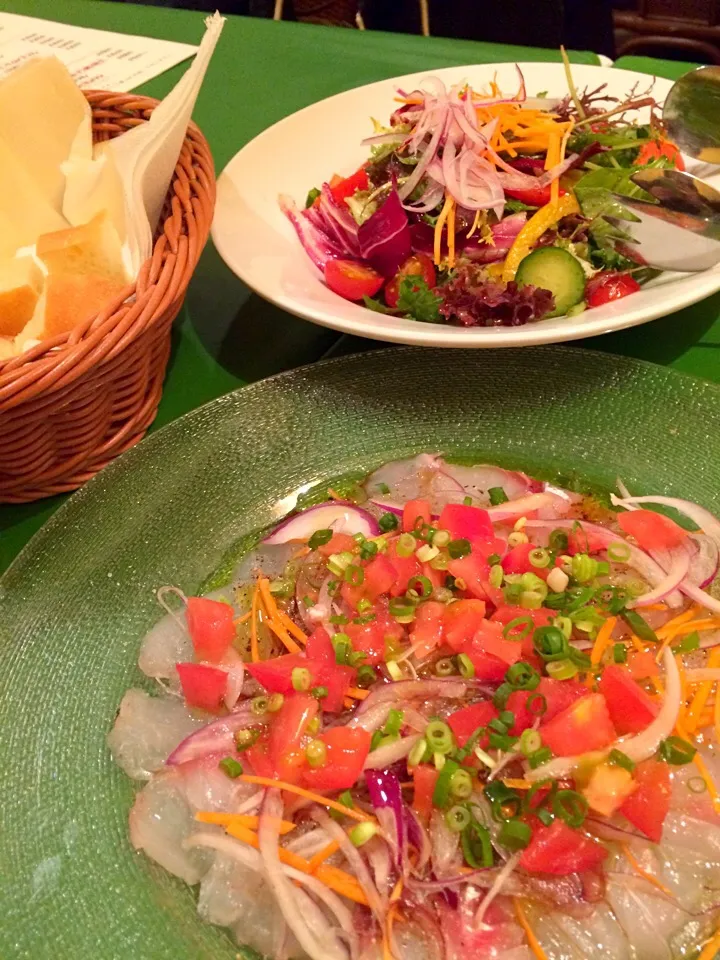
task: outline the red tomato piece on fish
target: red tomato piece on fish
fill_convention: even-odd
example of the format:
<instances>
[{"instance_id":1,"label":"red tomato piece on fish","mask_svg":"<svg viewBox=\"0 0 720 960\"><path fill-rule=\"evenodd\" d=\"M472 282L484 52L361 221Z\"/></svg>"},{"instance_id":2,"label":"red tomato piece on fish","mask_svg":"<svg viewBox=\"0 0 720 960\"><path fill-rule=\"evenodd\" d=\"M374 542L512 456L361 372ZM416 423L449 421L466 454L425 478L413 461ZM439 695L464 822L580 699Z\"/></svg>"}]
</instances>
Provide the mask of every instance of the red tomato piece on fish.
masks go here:
<instances>
[{"instance_id":1,"label":"red tomato piece on fish","mask_svg":"<svg viewBox=\"0 0 720 960\"><path fill-rule=\"evenodd\" d=\"M546 677L542 677L538 686L535 691L545 697L547 708L542 717L543 721L548 722L589 693L586 686L580 682L572 679L560 681Z\"/></svg>"},{"instance_id":2,"label":"red tomato piece on fish","mask_svg":"<svg viewBox=\"0 0 720 960\"><path fill-rule=\"evenodd\" d=\"M289 654L254 663L247 663L246 668L252 677L269 692L286 694L293 692L292 677L292 671L296 668L310 668L310 662L303 654Z\"/></svg>"},{"instance_id":3,"label":"red tomato piece on fish","mask_svg":"<svg viewBox=\"0 0 720 960\"><path fill-rule=\"evenodd\" d=\"M460 599L446 606L444 610L444 641L455 652L461 652L467 644L471 642L485 617L486 605L484 601L475 599L462 600Z\"/></svg>"},{"instance_id":4,"label":"red tomato piece on fish","mask_svg":"<svg viewBox=\"0 0 720 960\"><path fill-rule=\"evenodd\" d=\"M607 855L607 850L602 844L587 837L582 833L570 827L561 818L556 818L548 828L538 822L534 825L532 838L529 844L522 852L519 863L520 867L530 872L545 873L562 876L592 869L600 865Z\"/></svg>"},{"instance_id":5,"label":"red tomato piece on fish","mask_svg":"<svg viewBox=\"0 0 720 960\"><path fill-rule=\"evenodd\" d=\"M318 627L309 635L306 645L306 655L309 660L320 661L326 662L332 664L336 663L335 652L330 637L326 630L322 627Z\"/></svg>"},{"instance_id":6,"label":"red tomato piece on fish","mask_svg":"<svg viewBox=\"0 0 720 960\"><path fill-rule=\"evenodd\" d=\"M463 747L471 735L480 727L486 727L490 721L498 716L498 712L490 701L482 701L456 711L448 716L447 723L451 728L459 746ZM480 746L485 746L487 742L487 736L478 742Z\"/></svg>"},{"instance_id":7,"label":"red tomato piece on fish","mask_svg":"<svg viewBox=\"0 0 720 960\"><path fill-rule=\"evenodd\" d=\"M662 837L662 826L669 810L671 794L670 769L666 763L650 759L637 765L633 775L639 787L626 799L619 809L620 813L634 826L655 843L659 843Z\"/></svg>"},{"instance_id":8,"label":"red tomato piece on fish","mask_svg":"<svg viewBox=\"0 0 720 960\"><path fill-rule=\"evenodd\" d=\"M443 622L446 609L446 605L435 601L426 601L418 606L412 632L410 638L416 659L421 660L443 642Z\"/></svg>"},{"instance_id":9,"label":"red tomato piece on fish","mask_svg":"<svg viewBox=\"0 0 720 960\"><path fill-rule=\"evenodd\" d=\"M413 770L414 793L412 804L413 810L424 820L428 819L433 810L432 800L439 772L433 766L425 765L418 765Z\"/></svg>"},{"instance_id":10,"label":"red tomato piece on fish","mask_svg":"<svg viewBox=\"0 0 720 960\"><path fill-rule=\"evenodd\" d=\"M493 683L501 683L504 679L508 666L506 662L491 654L485 653L476 643L472 643L466 647L464 651L470 659L474 667L476 679Z\"/></svg>"},{"instance_id":11,"label":"red tomato piece on fish","mask_svg":"<svg viewBox=\"0 0 720 960\"><path fill-rule=\"evenodd\" d=\"M468 539L472 544L475 540L494 539L494 529L487 511L477 507L461 504L448 504L443 508L438 521L438 528L448 530L454 539Z\"/></svg>"},{"instance_id":12,"label":"red tomato piece on fish","mask_svg":"<svg viewBox=\"0 0 720 960\"><path fill-rule=\"evenodd\" d=\"M604 697L598 693L591 693L576 702L558 714L551 720L541 724L540 733L544 744L557 756L571 756L602 749L608 746L617 739L617 734L612 722Z\"/></svg>"},{"instance_id":13,"label":"red tomato piece on fish","mask_svg":"<svg viewBox=\"0 0 720 960\"><path fill-rule=\"evenodd\" d=\"M230 604L203 597L188 597L185 615L188 628L196 657L218 663L222 658L235 637L234 612Z\"/></svg>"},{"instance_id":14,"label":"red tomato piece on fish","mask_svg":"<svg viewBox=\"0 0 720 960\"><path fill-rule=\"evenodd\" d=\"M481 624L472 641L472 647L501 660L508 666L518 662L522 657L522 644L516 640L506 639L503 635L503 625L497 622L485 620Z\"/></svg>"},{"instance_id":15,"label":"red tomato piece on fish","mask_svg":"<svg viewBox=\"0 0 720 960\"><path fill-rule=\"evenodd\" d=\"M176 663L176 669L178 673L183 694L188 705L212 712L217 711L221 705L227 689L227 672L209 665L189 663Z\"/></svg>"},{"instance_id":16,"label":"red tomato piece on fish","mask_svg":"<svg viewBox=\"0 0 720 960\"><path fill-rule=\"evenodd\" d=\"M480 550L473 547L472 551L465 556L457 559L451 559L448 564L448 572L454 577L464 582L467 593L476 598L483 600L488 599L488 581L490 569L487 561Z\"/></svg>"},{"instance_id":17,"label":"red tomato piece on fish","mask_svg":"<svg viewBox=\"0 0 720 960\"><path fill-rule=\"evenodd\" d=\"M628 669L615 664L609 664L603 671L598 686L600 692L605 698L611 719L619 735L642 732L658 714L659 707L634 679Z\"/></svg>"},{"instance_id":18,"label":"red tomato piece on fish","mask_svg":"<svg viewBox=\"0 0 720 960\"><path fill-rule=\"evenodd\" d=\"M370 748L371 734L360 727L352 728L345 726L340 726L329 729L316 738L326 745L326 761L321 767L307 767L303 773L303 781L306 786L316 791L331 791L348 789L354 785L360 776Z\"/></svg>"},{"instance_id":19,"label":"red tomato piece on fish","mask_svg":"<svg viewBox=\"0 0 720 960\"><path fill-rule=\"evenodd\" d=\"M671 549L680 545L687 537L687 532L670 518L650 510L639 509L618 514L618 524L624 532L634 537L643 550L654 550Z\"/></svg>"},{"instance_id":20,"label":"red tomato piece on fish","mask_svg":"<svg viewBox=\"0 0 720 960\"><path fill-rule=\"evenodd\" d=\"M318 701L309 694L297 692L286 696L281 708L273 717L270 723L268 742L268 755L278 777L292 783L298 782L307 763L305 755L305 746L304 739L307 735L307 726L318 713Z\"/></svg>"},{"instance_id":21,"label":"red tomato piece on fish","mask_svg":"<svg viewBox=\"0 0 720 960\"><path fill-rule=\"evenodd\" d=\"M537 609L531 610L515 605L509 605L505 604L498 607L494 612L490 618L493 621L497 621L505 625L518 618L529 618L532 622L533 626L531 631L539 627L550 625L553 619L558 615L556 611L542 607Z\"/></svg>"},{"instance_id":22,"label":"red tomato piece on fish","mask_svg":"<svg viewBox=\"0 0 720 960\"><path fill-rule=\"evenodd\" d=\"M334 533L328 542L318 547L318 552L323 556L328 557L333 554L349 551L351 552L358 546L350 534L340 533Z\"/></svg>"},{"instance_id":23,"label":"red tomato piece on fish","mask_svg":"<svg viewBox=\"0 0 720 960\"><path fill-rule=\"evenodd\" d=\"M378 553L367 565L364 570L363 590L367 598L374 603L381 595L390 592L396 578L396 571L390 559L384 554Z\"/></svg>"},{"instance_id":24,"label":"red tomato piece on fish","mask_svg":"<svg viewBox=\"0 0 720 960\"><path fill-rule=\"evenodd\" d=\"M325 687L328 691L326 696L319 701L321 707L323 711L335 713L341 712L344 707L344 699L356 676L356 670L349 666L334 663L318 662L311 665L312 687Z\"/></svg>"},{"instance_id":25,"label":"red tomato piece on fish","mask_svg":"<svg viewBox=\"0 0 720 960\"><path fill-rule=\"evenodd\" d=\"M403 509L402 528L404 532L411 532L418 529L422 529L424 525L429 525L431 521L431 510L429 502L423 499L414 499L406 502Z\"/></svg>"}]
</instances>

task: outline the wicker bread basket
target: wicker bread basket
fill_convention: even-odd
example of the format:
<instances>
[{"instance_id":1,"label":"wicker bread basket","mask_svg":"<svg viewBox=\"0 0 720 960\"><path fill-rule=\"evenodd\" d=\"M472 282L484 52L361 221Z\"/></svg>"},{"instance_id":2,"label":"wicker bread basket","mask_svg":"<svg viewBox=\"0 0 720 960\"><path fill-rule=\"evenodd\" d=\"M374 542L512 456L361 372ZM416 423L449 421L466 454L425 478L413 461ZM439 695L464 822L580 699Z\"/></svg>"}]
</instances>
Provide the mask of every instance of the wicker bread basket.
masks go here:
<instances>
[{"instance_id":1,"label":"wicker bread basket","mask_svg":"<svg viewBox=\"0 0 720 960\"><path fill-rule=\"evenodd\" d=\"M76 489L114 458L140 440L156 415L170 349L171 324L179 311L191 277L209 233L215 201L214 165L208 145L200 131L191 123L171 183L155 239L152 258L143 265L136 280L100 313L67 333L44 341L20 356L0 362L0 502L21 503ZM158 101L147 97L98 91L85 91L92 110L94 141L110 138L148 120Z\"/></svg>"}]
</instances>

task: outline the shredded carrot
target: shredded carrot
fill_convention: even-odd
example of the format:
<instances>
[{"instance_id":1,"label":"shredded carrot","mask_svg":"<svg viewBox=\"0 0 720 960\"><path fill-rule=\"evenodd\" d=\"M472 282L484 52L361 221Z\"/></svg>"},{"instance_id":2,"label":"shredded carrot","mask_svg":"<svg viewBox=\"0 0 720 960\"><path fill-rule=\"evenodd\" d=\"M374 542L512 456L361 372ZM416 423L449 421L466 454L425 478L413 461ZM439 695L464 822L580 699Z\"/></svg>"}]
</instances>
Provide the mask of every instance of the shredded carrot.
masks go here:
<instances>
[{"instance_id":1,"label":"shredded carrot","mask_svg":"<svg viewBox=\"0 0 720 960\"><path fill-rule=\"evenodd\" d=\"M287 782L266 777L244 774L240 778L246 782L269 787L273 787L293 793L324 806L335 810L351 818L362 822L367 821L374 822L374 818L370 815L356 809L347 807L336 801L322 795Z\"/></svg>"},{"instance_id":2,"label":"shredded carrot","mask_svg":"<svg viewBox=\"0 0 720 960\"><path fill-rule=\"evenodd\" d=\"M644 879L669 896L673 896L672 892L656 877L643 869L637 860L632 851L627 843L621 843L620 846L626 858L629 862L635 872Z\"/></svg>"},{"instance_id":3,"label":"shredded carrot","mask_svg":"<svg viewBox=\"0 0 720 960\"><path fill-rule=\"evenodd\" d=\"M306 556L311 552L309 546L302 546L294 553L292 558L293 560L302 558Z\"/></svg>"},{"instance_id":4,"label":"shredded carrot","mask_svg":"<svg viewBox=\"0 0 720 960\"><path fill-rule=\"evenodd\" d=\"M392 930L394 922L399 913L399 908L397 903L393 903L391 897L391 905L387 913L383 933L383 960L394 960L394 955L391 948L392 939ZM400 879L399 884L403 883Z\"/></svg>"},{"instance_id":5,"label":"shredded carrot","mask_svg":"<svg viewBox=\"0 0 720 960\"><path fill-rule=\"evenodd\" d=\"M294 622L286 613L278 608L278 618L280 622L291 635L301 643L305 644L307 640L307 635Z\"/></svg>"},{"instance_id":6,"label":"shredded carrot","mask_svg":"<svg viewBox=\"0 0 720 960\"><path fill-rule=\"evenodd\" d=\"M260 658L258 640L258 604L259 596L257 584L252 595L251 618L251 658L253 662L258 662Z\"/></svg>"},{"instance_id":7,"label":"shredded carrot","mask_svg":"<svg viewBox=\"0 0 720 960\"><path fill-rule=\"evenodd\" d=\"M447 223L448 245L448 267L452 269L455 265L455 217L456 205L453 203L449 209Z\"/></svg>"},{"instance_id":8,"label":"shredded carrot","mask_svg":"<svg viewBox=\"0 0 720 960\"><path fill-rule=\"evenodd\" d=\"M252 610L251 610L237 618L233 621L234 625L239 625L248 621L252 616Z\"/></svg>"},{"instance_id":9,"label":"shredded carrot","mask_svg":"<svg viewBox=\"0 0 720 960\"><path fill-rule=\"evenodd\" d=\"M595 665L599 664L605 651L611 640L611 636L617 622L617 617L610 617L604 623L598 632L591 654L591 663Z\"/></svg>"},{"instance_id":10,"label":"shredded carrot","mask_svg":"<svg viewBox=\"0 0 720 960\"><path fill-rule=\"evenodd\" d=\"M309 861L309 872L314 873L321 864L340 849L339 841L333 840L312 857Z\"/></svg>"},{"instance_id":11,"label":"shredded carrot","mask_svg":"<svg viewBox=\"0 0 720 960\"><path fill-rule=\"evenodd\" d=\"M720 741L720 687L716 693L715 705L714 703L713 717L716 737L719 743Z\"/></svg>"},{"instance_id":12,"label":"shredded carrot","mask_svg":"<svg viewBox=\"0 0 720 960\"><path fill-rule=\"evenodd\" d=\"M257 582L259 593L265 609L268 615L267 624L283 644L290 653L298 653L301 649L299 645L292 639L287 630L279 620L279 610L269 588L269 582L267 579L260 577Z\"/></svg>"},{"instance_id":13,"label":"shredded carrot","mask_svg":"<svg viewBox=\"0 0 720 960\"><path fill-rule=\"evenodd\" d=\"M238 814L209 811L200 811L195 814L195 819L201 822L226 826L233 825L242 826L250 829L257 830L259 823L259 817L255 815ZM295 829L296 825L292 821L281 820L279 829L280 835L285 835Z\"/></svg>"},{"instance_id":14,"label":"shredded carrot","mask_svg":"<svg viewBox=\"0 0 720 960\"><path fill-rule=\"evenodd\" d=\"M700 753L696 752L693 758L693 762L697 768L700 775L703 779L712 800L713 806L716 812L720 813L720 796L710 773ZM682 721L679 720L676 725L676 731L679 736L687 740L692 740Z\"/></svg>"},{"instance_id":15,"label":"shredded carrot","mask_svg":"<svg viewBox=\"0 0 720 960\"><path fill-rule=\"evenodd\" d=\"M343 501L347 498L345 498L332 488L328 488L327 493L329 498L333 500L339 501Z\"/></svg>"},{"instance_id":16,"label":"shredded carrot","mask_svg":"<svg viewBox=\"0 0 720 960\"><path fill-rule=\"evenodd\" d=\"M694 698L685 718L685 722L688 732L693 733L698 725L698 721L714 685L714 681L704 681L700 685L695 694ZM714 668L720 665L720 649L715 648L710 654L708 660L708 667Z\"/></svg>"},{"instance_id":17,"label":"shredded carrot","mask_svg":"<svg viewBox=\"0 0 720 960\"><path fill-rule=\"evenodd\" d=\"M368 905L368 901L362 888L353 876L337 868L325 865L321 865L314 874L324 884L347 898L364 905ZM310 873L309 862L305 859L281 846L277 846L280 861L305 873ZM259 850L259 840L257 834L245 827L232 824L226 827L227 833L254 848Z\"/></svg>"},{"instance_id":18,"label":"shredded carrot","mask_svg":"<svg viewBox=\"0 0 720 960\"><path fill-rule=\"evenodd\" d=\"M399 900L402 893L403 887L403 879L401 876L396 883L391 894L389 899L390 903L394 903Z\"/></svg>"},{"instance_id":19,"label":"shredded carrot","mask_svg":"<svg viewBox=\"0 0 720 960\"><path fill-rule=\"evenodd\" d=\"M444 205L436 223L434 237L434 261L437 266L441 263L442 241L442 231L449 214L450 209L454 202L451 195L447 193Z\"/></svg>"},{"instance_id":20,"label":"shredded carrot","mask_svg":"<svg viewBox=\"0 0 720 960\"><path fill-rule=\"evenodd\" d=\"M359 700L363 700L369 695L369 691L365 689L354 687L350 687L348 690L348 696L354 699Z\"/></svg>"},{"instance_id":21,"label":"shredded carrot","mask_svg":"<svg viewBox=\"0 0 720 960\"><path fill-rule=\"evenodd\" d=\"M524 931L528 941L528 945L538 960L548 960L547 955L541 946L526 916L522 900L518 897L513 897L513 905L515 914L518 922Z\"/></svg>"},{"instance_id":22,"label":"shredded carrot","mask_svg":"<svg viewBox=\"0 0 720 960\"><path fill-rule=\"evenodd\" d=\"M523 779L504 778L502 781L504 785L513 789L517 789L521 790L525 789L529 789L534 785L531 781Z\"/></svg>"},{"instance_id":23,"label":"shredded carrot","mask_svg":"<svg viewBox=\"0 0 720 960\"><path fill-rule=\"evenodd\" d=\"M698 960L715 960L717 953L720 949L720 927L705 945L698 958Z\"/></svg>"},{"instance_id":24,"label":"shredded carrot","mask_svg":"<svg viewBox=\"0 0 720 960\"><path fill-rule=\"evenodd\" d=\"M657 630L656 633L659 637L664 637L676 627L686 623L687 621L692 619L699 611L698 607L695 605L690 608L669 621Z\"/></svg>"},{"instance_id":25,"label":"shredded carrot","mask_svg":"<svg viewBox=\"0 0 720 960\"><path fill-rule=\"evenodd\" d=\"M681 688L681 700L678 713L678 723L684 722L684 719L688 700L687 683L684 665L681 654L675 655L675 660L679 676Z\"/></svg>"}]
</instances>

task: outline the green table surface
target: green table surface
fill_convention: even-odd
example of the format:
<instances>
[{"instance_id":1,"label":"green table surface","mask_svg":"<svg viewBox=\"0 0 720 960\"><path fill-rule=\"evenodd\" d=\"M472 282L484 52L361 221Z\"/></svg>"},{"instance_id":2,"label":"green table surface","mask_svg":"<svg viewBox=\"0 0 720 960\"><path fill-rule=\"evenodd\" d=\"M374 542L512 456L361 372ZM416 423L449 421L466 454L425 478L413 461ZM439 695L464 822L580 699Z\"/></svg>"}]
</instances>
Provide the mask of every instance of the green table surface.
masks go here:
<instances>
[{"instance_id":1,"label":"green table surface","mask_svg":"<svg viewBox=\"0 0 720 960\"><path fill-rule=\"evenodd\" d=\"M194 117L210 142L218 172L244 144L275 121L321 98L361 84L418 70L462 64L519 60L558 61L558 51L488 43L329 28L229 16L198 99ZM344 336L292 317L251 293L226 267L209 242L197 268L173 336L173 349L163 397L153 429L228 391L274 373L327 356L377 347L377 343ZM693 307L635 329L587 341L584 345L652 360L701 377L720 381L720 294ZM89 27L197 43L203 33L203 13L99 0L6 0L4 10ZM22 506L0 506L0 573L65 498L60 497ZM690 65L626 56L616 66L674 78L682 74ZM185 63L140 87L138 92L164 97L187 68ZM571 53L574 63L598 63L597 55L588 51Z\"/></svg>"}]
</instances>

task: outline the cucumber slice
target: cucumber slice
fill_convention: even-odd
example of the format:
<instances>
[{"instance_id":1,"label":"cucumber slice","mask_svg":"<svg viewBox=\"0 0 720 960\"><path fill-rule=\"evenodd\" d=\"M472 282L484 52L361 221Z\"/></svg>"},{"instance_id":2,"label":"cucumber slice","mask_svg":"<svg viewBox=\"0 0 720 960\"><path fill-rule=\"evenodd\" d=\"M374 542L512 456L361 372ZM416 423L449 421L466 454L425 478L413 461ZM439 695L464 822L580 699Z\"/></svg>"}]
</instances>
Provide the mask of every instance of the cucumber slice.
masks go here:
<instances>
[{"instance_id":1,"label":"cucumber slice","mask_svg":"<svg viewBox=\"0 0 720 960\"><path fill-rule=\"evenodd\" d=\"M532 285L552 292L555 300L555 309L546 317L554 317L566 314L569 309L584 299L586 278L582 266L572 254L559 247L550 246L537 249L529 254L520 262L515 279L518 286Z\"/></svg>"}]
</instances>

